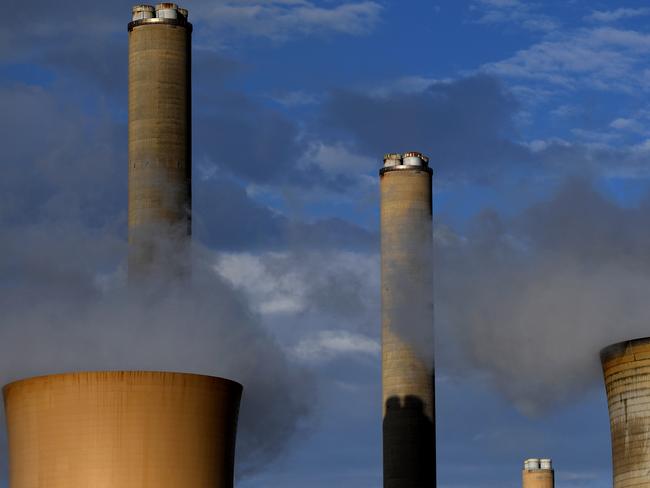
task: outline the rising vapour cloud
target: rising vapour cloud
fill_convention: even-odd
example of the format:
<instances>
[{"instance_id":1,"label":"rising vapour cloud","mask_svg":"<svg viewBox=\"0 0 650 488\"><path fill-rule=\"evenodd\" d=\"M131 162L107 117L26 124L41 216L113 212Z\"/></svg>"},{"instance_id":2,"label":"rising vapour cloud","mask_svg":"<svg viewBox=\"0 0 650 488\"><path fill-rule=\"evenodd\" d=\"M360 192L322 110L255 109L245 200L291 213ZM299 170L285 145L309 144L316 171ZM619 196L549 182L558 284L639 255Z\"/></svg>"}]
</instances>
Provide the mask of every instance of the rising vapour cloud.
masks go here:
<instances>
[{"instance_id":1,"label":"rising vapour cloud","mask_svg":"<svg viewBox=\"0 0 650 488\"><path fill-rule=\"evenodd\" d=\"M81 370L169 370L221 376L241 382L244 386L238 443L238 467L241 475L261 469L283 452L297 431L299 422L309 413L313 393L308 373L290 360L278 344L261 325L260 319L242 294L236 291L212 269L217 255L196 244L193 250L193 270L191 277L177 281L142 283L138 288L126 285L123 260L126 245L119 237L103 231L93 231L65 224L41 225L12 228L0 237L0 252L12 260L0 260L0 276L3 344L0 356L0 383L35 375Z\"/></svg>"},{"instance_id":2,"label":"rising vapour cloud","mask_svg":"<svg viewBox=\"0 0 650 488\"><path fill-rule=\"evenodd\" d=\"M451 370L462 366L464 360L487 372L496 386L524 412L535 414L573 399L600 381L598 350L612 342L650 335L650 309L648 303L650 284L650 262L646 253L650 241L648 200L634 208L623 208L598 193L588 182L573 180L568 182L548 201L534 205L515 218L504 218L495 212L486 211L475 219L470 230L462 235L440 225L436 233L436 291L438 340L455 340L463 353L458 357L439 347L440 353Z\"/></svg>"},{"instance_id":3,"label":"rising vapour cloud","mask_svg":"<svg viewBox=\"0 0 650 488\"><path fill-rule=\"evenodd\" d=\"M295 364L262 324L261 314L252 308L249 300L213 270L219 255L195 242L192 279L184 283L170 283L142 289L127 288L125 280L126 134L123 125L111 121L103 110L91 116L74 104L64 104L57 91L21 85L0 85L0 99L7 110L0 122L5 150L0 165L3 175L0 184L0 268L1 312L0 383L34 375L76 370L120 369L174 370L224 376L241 382L244 386L238 443L238 468L240 475L262 469L287 449L311 409L313 391L307 370ZM225 228L222 224L238 215L235 211L209 221L206 236ZM237 209L245 215L251 200L242 198ZM3 464L7 455L0 453Z\"/></svg>"}]
</instances>

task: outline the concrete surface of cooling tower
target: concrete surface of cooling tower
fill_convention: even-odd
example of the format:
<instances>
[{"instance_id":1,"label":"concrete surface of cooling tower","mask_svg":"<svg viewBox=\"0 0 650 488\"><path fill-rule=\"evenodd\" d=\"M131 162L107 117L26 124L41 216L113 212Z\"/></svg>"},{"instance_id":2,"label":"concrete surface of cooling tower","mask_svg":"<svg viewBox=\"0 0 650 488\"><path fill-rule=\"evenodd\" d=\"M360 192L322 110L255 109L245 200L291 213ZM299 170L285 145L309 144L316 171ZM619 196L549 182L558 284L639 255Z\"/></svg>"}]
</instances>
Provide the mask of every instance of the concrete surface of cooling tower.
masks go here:
<instances>
[{"instance_id":1,"label":"concrete surface of cooling tower","mask_svg":"<svg viewBox=\"0 0 650 488\"><path fill-rule=\"evenodd\" d=\"M180 373L121 371L72 373L31 378L12 383L3 388L8 431L10 487L15 488L86 488L90 487L149 488L232 488L236 428L242 385L222 378Z\"/></svg>"},{"instance_id":2,"label":"concrete surface of cooling tower","mask_svg":"<svg viewBox=\"0 0 650 488\"><path fill-rule=\"evenodd\" d=\"M163 3L156 6L140 5L133 7L132 21L128 25L129 37L128 74L128 165L128 223L130 248L129 263L130 276L146 269L154 261L165 267L175 260L169 258L179 255L187 243L191 230L191 38L192 26L187 20L187 11L171 3Z\"/></svg>"},{"instance_id":3,"label":"concrete surface of cooling tower","mask_svg":"<svg viewBox=\"0 0 650 488\"><path fill-rule=\"evenodd\" d=\"M552 465L552 461L549 459L527 459L524 463L524 468L522 472L522 488L554 488L554 471Z\"/></svg>"},{"instance_id":4,"label":"concrete surface of cooling tower","mask_svg":"<svg viewBox=\"0 0 650 488\"><path fill-rule=\"evenodd\" d=\"M383 436L384 488L434 487L436 482L435 438L435 420L432 329L433 325L432 215L432 172L428 165L428 159L419 153L387 154L380 172L381 201L382 348Z\"/></svg>"},{"instance_id":5,"label":"concrete surface of cooling tower","mask_svg":"<svg viewBox=\"0 0 650 488\"><path fill-rule=\"evenodd\" d=\"M650 486L650 337L626 341L609 346L601 351L601 359L608 402L611 434L613 469L613 488L624 488Z\"/></svg>"}]
</instances>

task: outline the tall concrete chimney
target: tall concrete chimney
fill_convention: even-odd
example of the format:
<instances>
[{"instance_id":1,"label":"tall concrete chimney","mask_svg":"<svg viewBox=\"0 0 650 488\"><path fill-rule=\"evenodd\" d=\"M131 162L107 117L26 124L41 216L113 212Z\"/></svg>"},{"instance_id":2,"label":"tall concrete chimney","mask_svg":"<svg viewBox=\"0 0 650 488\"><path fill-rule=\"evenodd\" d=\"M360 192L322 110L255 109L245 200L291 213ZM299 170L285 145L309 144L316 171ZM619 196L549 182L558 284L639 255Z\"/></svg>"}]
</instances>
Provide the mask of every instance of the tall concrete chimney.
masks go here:
<instances>
[{"instance_id":1,"label":"tall concrete chimney","mask_svg":"<svg viewBox=\"0 0 650 488\"><path fill-rule=\"evenodd\" d=\"M4 395L9 447L9 472L11 488L78 488L101 487L137 488L233 488L235 435L239 405L242 388L240 384L222 378L180 373L123 371L73 373L39 377L18 381L5 386Z\"/></svg>"},{"instance_id":2,"label":"tall concrete chimney","mask_svg":"<svg viewBox=\"0 0 650 488\"><path fill-rule=\"evenodd\" d=\"M610 420L613 466L613 488L621 488L650 486L650 338L643 338L617 343L603 349L600 353L608 402Z\"/></svg>"},{"instance_id":3,"label":"tall concrete chimney","mask_svg":"<svg viewBox=\"0 0 650 488\"><path fill-rule=\"evenodd\" d=\"M162 267L177 267L191 232L191 38L192 26L187 20L187 11L172 3L162 3L155 6L139 5L132 8L132 21L128 24L129 38L129 118L128 123L129 145L129 199L128 222L130 250L129 257L129 277L146 273L154 263Z\"/></svg>"},{"instance_id":4,"label":"tall concrete chimney","mask_svg":"<svg viewBox=\"0 0 650 488\"><path fill-rule=\"evenodd\" d=\"M380 172L381 200L382 359L383 419L383 466L385 488L436 487L435 420L433 365L433 281L432 258L432 172L428 165L428 158L416 151L403 154L387 154Z\"/></svg>"},{"instance_id":5,"label":"tall concrete chimney","mask_svg":"<svg viewBox=\"0 0 650 488\"><path fill-rule=\"evenodd\" d=\"M554 472L551 459L527 459L524 463L524 468L522 472L522 488L554 488Z\"/></svg>"}]
</instances>

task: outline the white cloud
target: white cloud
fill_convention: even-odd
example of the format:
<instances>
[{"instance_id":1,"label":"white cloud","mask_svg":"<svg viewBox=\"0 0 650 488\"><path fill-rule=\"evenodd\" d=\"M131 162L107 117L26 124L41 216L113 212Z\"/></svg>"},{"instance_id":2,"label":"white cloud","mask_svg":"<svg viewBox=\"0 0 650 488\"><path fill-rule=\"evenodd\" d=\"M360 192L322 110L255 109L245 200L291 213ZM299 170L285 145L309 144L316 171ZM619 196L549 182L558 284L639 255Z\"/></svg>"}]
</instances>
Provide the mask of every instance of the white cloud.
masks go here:
<instances>
[{"instance_id":1,"label":"white cloud","mask_svg":"<svg viewBox=\"0 0 650 488\"><path fill-rule=\"evenodd\" d=\"M362 335L339 330L339 331L328 330L319 332L316 336L305 339L299 342L292 351L296 358L306 362L324 362L345 355L359 355L373 357L378 357L381 349L379 341L375 339Z\"/></svg>"},{"instance_id":2,"label":"white cloud","mask_svg":"<svg viewBox=\"0 0 650 488\"><path fill-rule=\"evenodd\" d=\"M599 22L614 22L623 19L650 15L650 8L619 8L619 9L608 11L594 11L584 19Z\"/></svg>"},{"instance_id":3,"label":"white cloud","mask_svg":"<svg viewBox=\"0 0 650 488\"><path fill-rule=\"evenodd\" d=\"M646 132L646 130L642 123L635 119L631 118L617 118L610 123L610 127L616 129L624 131L628 131L638 133L642 133Z\"/></svg>"},{"instance_id":4,"label":"white cloud","mask_svg":"<svg viewBox=\"0 0 650 488\"><path fill-rule=\"evenodd\" d=\"M437 78L415 75L410 75L383 82L378 85L371 87L366 90L370 95L380 98L389 97L402 94L413 94L422 93L434 85L439 84L445 84L453 82L454 78Z\"/></svg>"},{"instance_id":5,"label":"white cloud","mask_svg":"<svg viewBox=\"0 0 650 488\"><path fill-rule=\"evenodd\" d=\"M551 168L557 168L558 173L569 164L576 168L582 168L583 172L598 174L606 178L629 179L646 179L650 177L650 168L647 163L650 152L650 140L647 135L643 139L635 135L636 142L629 142L629 138L625 138L625 134L603 130L589 130L582 128L574 128L570 132L573 136L573 140L554 137L546 139L535 139L521 144L528 148L539 163Z\"/></svg>"},{"instance_id":6,"label":"white cloud","mask_svg":"<svg viewBox=\"0 0 650 488\"><path fill-rule=\"evenodd\" d=\"M378 167L379 162L373 158L354 153L342 143L332 144L319 143L314 144L309 152L311 161L315 162L318 166L326 172L335 174L346 173L352 171L356 174L366 172Z\"/></svg>"},{"instance_id":7,"label":"white cloud","mask_svg":"<svg viewBox=\"0 0 650 488\"><path fill-rule=\"evenodd\" d=\"M636 154L640 156L644 156L647 157L650 153L650 139L646 139L640 143L635 145L630 148L632 153Z\"/></svg>"},{"instance_id":8,"label":"white cloud","mask_svg":"<svg viewBox=\"0 0 650 488\"><path fill-rule=\"evenodd\" d=\"M259 313L271 315L282 315L312 312L325 312L335 315L339 312L332 308L331 298L343 294L341 298L359 295L360 299L371 301L375 286L379 281L377 256L353 252L340 251L330 252L295 253L291 252L268 252L260 254L244 253L222 253L215 264L216 271L227 281L236 288L244 292ZM357 283L363 283L367 286L362 290L357 289ZM340 299L339 307L344 300Z\"/></svg>"},{"instance_id":9,"label":"white cloud","mask_svg":"<svg viewBox=\"0 0 650 488\"><path fill-rule=\"evenodd\" d=\"M650 111L646 108L641 108L627 114L628 115L616 118L610 122L609 127L628 135L639 135L645 137L650 136Z\"/></svg>"},{"instance_id":10,"label":"white cloud","mask_svg":"<svg viewBox=\"0 0 650 488\"><path fill-rule=\"evenodd\" d=\"M238 1L224 1L198 6L192 10L193 19L208 26L216 38L223 35L225 31L245 37L262 37L277 41L285 41L296 36L333 33L353 35L362 35L370 32L379 20L382 9L381 5L374 1L345 2L329 7L318 6L315 2L304 0L240 0Z\"/></svg>"},{"instance_id":11,"label":"white cloud","mask_svg":"<svg viewBox=\"0 0 650 488\"><path fill-rule=\"evenodd\" d=\"M524 4L519 0L479 0L479 3L483 4L488 6L501 8L508 7L515 7L520 8Z\"/></svg>"},{"instance_id":12,"label":"white cloud","mask_svg":"<svg viewBox=\"0 0 650 488\"><path fill-rule=\"evenodd\" d=\"M593 89L632 92L639 89L646 90L650 88L650 79L647 74L648 54L650 54L650 35L636 31L608 28L582 29L566 33L549 35L542 41L526 49L519 51L513 56L505 60L484 65L482 69L486 72L509 78L541 81L566 90L571 90L585 86Z\"/></svg>"},{"instance_id":13,"label":"white cloud","mask_svg":"<svg viewBox=\"0 0 650 488\"><path fill-rule=\"evenodd\" d=\"M583 128L574 128L570 131L576 138L593 147L600 146L606 147L605 143L611 143L620 139L620 134L601 130L591 130Z\"/></svg>"},{"instance_id":14,"label":"white cloud","mask_svg":"<svg viewBox=\"0 0 650 488\"><path fill-rule=\"evenodd\" d=\"M477 0L470 6L470 10L478 13L479 17L475 22L485 24L512 23L527 30L547 32L557 29L559 24L556 20L546 15L536 12L537 5L519 0Z\"/></svg>"},{"instance_id":15,"label":"white cloud","mask_svg":"<svg viewBox=\"0 0 650 488\"><path fill-rule=\"evenodd\" d=\"M524 143L533 153L539 153L547 149L552 146L568 147L572 144L562 139L558 138L553 138L545 140L541 139L537 139Z\"/></svg>"},{"instance_id":16,"label":"white cloud","mask_svg":"<svg viewBox=\"0 0 650 488\"><path fill-rule=\"evenodd\" d=\"M261 313L268 314L297 313L305 309L305 297L303 280L296 271L286 270L282 273L273 273L268 264L268 260L278 259L282 260L287 258L287 254L277 253L270 253L266 256L267 260L255 255L243 253L239 254L222 254L216 265L216 269L220 275L237 288L243 290L252 299L256 309Z\"/></svg>"},{"instance_id":17,"label":"white cloud","mask_svg":"<svg viewBox=\"0 0 650 488\"><path fill-rule=\"evenodd\" d=\"M617 118L619 119L616 119L610 123L610 127L618 129L626 129L631 126L634 121L630 119L621 118Z\"/></svg>"},{"instance_id":18,"label":"white cloud","mask_svg":"<svg viewBox=\"0 0 650 488\"><path fill-rule=\"evenodd\" d=\"M227 282L244 295L253 308L260 316L266 331L278 339L286 353L297 361L316 365L344 356L356 356L362 360L376 357L379 353L379 257L374 253L335 251L311 251L302 250L277 253L266 252L258 254L246 253L221 254L214 268Z\"/></svg>"},{"instance_id":19,"label":"white cloud","mask_svg":"<svg viewBox=\"0 0 650 488\"><path fill-rule=\"evenodd\" d=\"M557 117L562 118L572 117L577 115L581 112L579 107L567 104L564 104L554 109L550 112L553 116Z\"/></svg>"},{"instance_id":20,"label":"white cloud","mask_svg":"<svg viewBox=\"0 0 650 488\"><path fill-rule=\"evenodd\" d=\"M316 95L301 91L292 91L284 93L278 94L269 97L275 102L288 108L293 108L302 106L318 104L320 102L320 98Z\"/></svg>"}]
</instances>

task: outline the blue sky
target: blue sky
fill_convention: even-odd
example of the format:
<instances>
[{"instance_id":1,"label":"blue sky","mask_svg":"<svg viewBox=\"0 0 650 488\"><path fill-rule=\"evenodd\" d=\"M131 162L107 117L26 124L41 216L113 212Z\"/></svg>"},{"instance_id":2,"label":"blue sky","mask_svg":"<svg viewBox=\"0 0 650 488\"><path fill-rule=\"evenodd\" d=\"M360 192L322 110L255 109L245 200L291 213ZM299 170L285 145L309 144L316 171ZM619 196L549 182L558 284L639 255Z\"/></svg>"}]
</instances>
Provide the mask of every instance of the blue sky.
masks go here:
<instances>
[{"instance_id":1,"label":"blue sky","mask_svg":"<svg viewBox=\"0 0 650 488\"><path fill-rule=\"evenodd\" d=\"M597 357L599 347L634 336L650 335L647 292L650 279L648 199L650 143L650 8L642 1L414 0L194 0L186 4L194 25L193 78L194 235L209 257L203 263L246 311L227 313L218 307L212 315L253 321L272 352L268 379L249 382L251 412L241 420L256 426L254 409L271 411L268 430L256 437L252 426L243 434L266 445L264 461L239 479L240 488L290 487L376 487L381 486L378 229L378 171L383 153L420 150L431 156L435 193L438 481L440 487L516 487L525 457L553 457L558 488L611 487L609 425ZM53 310L101 310L106 291L121 288L126 227L126 90L128 1L89 5L68 0L11 5L12 20L0 26L0 140L5 151L0 161L0 287L7 292L1 302L12 313L3 333L16 338L24 321L51 323ZM61 368L55 358L78 354L74 349L52 352L74 328L43 336L39 344L51 359L30 360L33 343L24 339L25 349L2 377L8 379ZM244 383L264 368L244 368L225 351L185 369L235 376ZM88 368L119 367L122 356L103 349L101 362L89 357L72 364ZM152 351L145 366L184 367ZM277 382L277 391L290 396L285 413L278 395L267 395ZM68 305L52 308L53 297ZM50 310L35 320L33 312Z\"/></svg>"}]
</instances>

